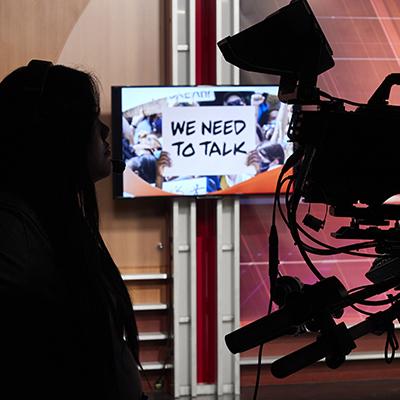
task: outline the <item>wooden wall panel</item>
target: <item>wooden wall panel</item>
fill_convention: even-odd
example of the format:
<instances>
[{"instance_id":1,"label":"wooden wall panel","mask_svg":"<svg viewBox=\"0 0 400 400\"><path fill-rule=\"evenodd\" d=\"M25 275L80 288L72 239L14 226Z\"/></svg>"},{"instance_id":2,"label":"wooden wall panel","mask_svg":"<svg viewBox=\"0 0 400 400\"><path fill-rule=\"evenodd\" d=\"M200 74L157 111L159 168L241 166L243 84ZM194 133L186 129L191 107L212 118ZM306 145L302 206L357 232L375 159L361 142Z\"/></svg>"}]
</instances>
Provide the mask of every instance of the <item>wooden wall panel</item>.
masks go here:
<instances>
[{"instance_id":1,"label":"wooden wall panel","mask_svg":"<svg viewBox=\"0 0 400 400\"><path fill-rule=\"evenodd\" d=\"M0 0L0 75L1 79L9 72L17 67L25 64L32 58L41 58L53 60L57 60L74 26L90 0L71 0L67 2L63 0Z\"/></svg>"},{"instance_id":2,"label":"wooden wall panel","mask_svg":"<svg viewBox=\"0 0 400 400\"><path fill-rule=\"evenodd\" d=\"M129 293L134 304L168 304L170 300L169 289L166 284L161 284L158 282L149 281L139 282L132 281L130 282L125 282Z\"/></svg>"},{"instance_id":3,"label":"wooden wall panel","mask_svg":"<svg viewBox=\"0 0 400 400\"><path fill-rule=\"evenodd\" d=\"M150 313L146 312L136 312L136 320L139 333L167 332L172 333L171 321L171 317L169 314L172 310L157 310Z\"/></svg>"}]
</instances>

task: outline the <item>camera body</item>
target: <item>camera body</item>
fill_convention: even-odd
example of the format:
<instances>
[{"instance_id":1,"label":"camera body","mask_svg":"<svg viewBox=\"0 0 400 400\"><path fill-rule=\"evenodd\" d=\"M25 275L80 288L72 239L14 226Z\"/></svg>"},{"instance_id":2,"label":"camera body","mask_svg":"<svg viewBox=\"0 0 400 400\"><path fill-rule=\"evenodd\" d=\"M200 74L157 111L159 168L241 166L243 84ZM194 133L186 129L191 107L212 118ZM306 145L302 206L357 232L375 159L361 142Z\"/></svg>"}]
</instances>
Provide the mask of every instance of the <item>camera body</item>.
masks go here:
<instances>
[{"instance_id":1,"label":"camera body","mask_svg":"<svg viewBox=\"0 0 400 400\"><path fill-rule=\"evenodd\" d=\"M396 141L400 124L400 107L387 104L392 85L400 85L400 74L389 74L365 105L336 98L319 90L316 85L319 74L333 67L332 51L306 0L292 0L288 6L282 8L259 23L233 36L221 40L218 45L227 61L245 70L280 75L279 99L293 105L293 115L288 134L294 145L295 152L286 160L278 180L270 235L269 274L272 297L279 309L225 336L228 348L233 352L241 352L286 334L303 325L308 329L312 325L319 333L315 342L274 362L270 370L277 378L285 377L323 358L330 368L337 368L355 347L354 340L368 333L387 332L389 340L394 330L393 320L400 317L400 294L378 302L365 300L394 288L400 288L400 274L398 270L400 255L400 206L383 203L390 197L400 193L400 177L399 148ZM324 277L313 264L307 253L330 256L342 253L377 258L367 277L374 284L347 290L336 277ZM318 280L317 284L291 287L293 280L281 287L277 284L279 275L278 236L275 221L275 209L278 208L306 264ZM334 247L315 238L298 223L296 211L302 200L309 203L321 203L331 206L331 215L351 218L350 226L341 228L331 235L339 239L367 240L340 247ZM386 310L372 314L361 323L349 328L343 323L335 323L342 309L356 304L373 305L390 305ZM280 29L282 36L275 44L273 61L258 50L258 39ZM306 226L317 231L323 226L325 221L307 215ZM284 181L288 181L285 197L285 212L280 205L280 196ZM374 254L359 251L375 247ZM353 106L353 110L346 110L345 103ZM301 234L309 240L303 242ZM389 221L395 221L392 228Z\"/></svg>"},{"instance_id":2,"label":"camera body","mask_svg":"<svg viewBox=\"0 0 400 400\"><path fill-rule=\"evenodd\" d=\"M346 111L341 107L334 108L323 105L319 111L301 111L291 139L299 146L312 148L314 151L306 179L301 191L305 201L312 203L322 203L335 206L342 205L351 205L358 202L375 206L381 204L390 197L400 192L400 176L399 149L397 145L397 129L400 129L400 107L386 105L376 106L368 104L353 111Z\"/></svg>"}]
</instances>

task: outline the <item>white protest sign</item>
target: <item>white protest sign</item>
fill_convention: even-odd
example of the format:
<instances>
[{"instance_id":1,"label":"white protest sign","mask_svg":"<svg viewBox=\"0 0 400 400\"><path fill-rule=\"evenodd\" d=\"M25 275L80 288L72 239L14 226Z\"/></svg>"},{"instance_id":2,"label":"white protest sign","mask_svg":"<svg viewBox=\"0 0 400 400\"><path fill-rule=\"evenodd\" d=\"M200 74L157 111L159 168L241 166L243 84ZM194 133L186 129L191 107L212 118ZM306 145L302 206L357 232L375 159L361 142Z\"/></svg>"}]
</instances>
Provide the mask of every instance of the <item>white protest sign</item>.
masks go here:
<instances>
[{"instance_id":1,"label":"white protest sign","mask_svg":"<svg viewBox=\"0 0 400 400\"><path fill-rule=\"evenodd\" d=\"M170 168L165 168L164 176L213 175L250 174L256 173L254 167L246 165L249 152L255 149L256 143L255 109L251 106L206 106L202 107L179 107L163 108L162 116L163 150L169 153L172 164Z\"/></svg>"}]
</instances>

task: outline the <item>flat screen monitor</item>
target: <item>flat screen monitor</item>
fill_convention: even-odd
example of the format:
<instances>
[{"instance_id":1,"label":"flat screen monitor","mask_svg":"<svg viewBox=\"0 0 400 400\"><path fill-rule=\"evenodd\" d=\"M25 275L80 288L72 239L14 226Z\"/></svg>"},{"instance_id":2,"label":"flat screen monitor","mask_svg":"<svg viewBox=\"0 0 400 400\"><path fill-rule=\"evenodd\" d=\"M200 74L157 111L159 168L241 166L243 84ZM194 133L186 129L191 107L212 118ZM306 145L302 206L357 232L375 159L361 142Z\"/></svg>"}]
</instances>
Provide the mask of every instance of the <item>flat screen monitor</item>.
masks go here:
<instances>
[{"instance_id":1,"label":"flat screen monitor","mask_svg":"<svg viewBox=\"0 0 400 400\"><path fill-rule=\"evenodd\" d=\"M114 198L129 198L167 196L206 196L268 194L274 193L278 176L283 164L292 151L292 143L288 140L287 132L291 114L291 106L280 102L277 96L279 86L185 86L153 87L113 86L112 94L113 157L126 163L124 174L114 176Z\"/></svg>"}]
</instances>

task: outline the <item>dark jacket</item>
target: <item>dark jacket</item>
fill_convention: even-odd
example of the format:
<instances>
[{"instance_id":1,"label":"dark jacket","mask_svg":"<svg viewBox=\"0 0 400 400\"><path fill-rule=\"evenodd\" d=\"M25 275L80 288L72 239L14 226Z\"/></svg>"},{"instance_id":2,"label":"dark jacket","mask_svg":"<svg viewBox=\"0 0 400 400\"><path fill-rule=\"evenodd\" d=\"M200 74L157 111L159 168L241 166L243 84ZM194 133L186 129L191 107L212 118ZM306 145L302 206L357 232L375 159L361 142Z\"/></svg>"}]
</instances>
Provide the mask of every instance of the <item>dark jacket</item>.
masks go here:
<instances>
[{"instance_id":1,"label":"dark jacket","mask_svg":"<svg viewBox=\"0 0 400 400\"><path fill-rule=\"evenodd\" d=\"M35 214L22 202L12 197L1 195L0 202L0 399L13 399L39 398L43 400L52 399L125 399L120 389L120 368L116 365L121 361L115 349L122 346L126 354L130 354L118 332L113 317L115 313L111 300L110 287L104 284L104 275L84 270L78 275L74 273L74 268L62 267L50 241ZM98 252L95 243L89 251ZM98 256L101 263L101 251ZM131 370L137 367L133 364Z\"/></svg>"}]
</instances>

